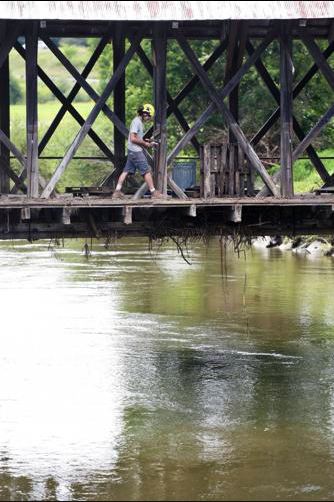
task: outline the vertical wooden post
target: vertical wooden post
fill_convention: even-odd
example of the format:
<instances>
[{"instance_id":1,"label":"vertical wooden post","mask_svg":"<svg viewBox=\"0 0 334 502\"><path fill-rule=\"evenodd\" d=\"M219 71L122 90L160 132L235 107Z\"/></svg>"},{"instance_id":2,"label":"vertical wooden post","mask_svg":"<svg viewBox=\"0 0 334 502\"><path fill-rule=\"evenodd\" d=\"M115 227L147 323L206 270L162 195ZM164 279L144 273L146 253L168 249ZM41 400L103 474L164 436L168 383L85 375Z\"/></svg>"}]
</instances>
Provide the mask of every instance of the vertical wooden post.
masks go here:
<instances>
[{"instance_id":1,"label":"vertical wooden post","mask_svg":"<svg viewBox=\"0 0 334 502\"><path fill-rule=\"evenodd\" d=\"M155 118L155 127L156 135L159 140L159 144L156 150L154 166L154 171L157 188L163 193L167 194L167 86L166 77L167 55L167 28L165 23L155 23L153 31L153 72L154 94Z\"/></svg>"},{"instance_id":2,"label":"vertical wooden post","mask_svg":"<svg viewBox=\"0 0 334 502\"><path fill-rule=\"evenodd\" d=\"M229 39L229 43L227 53L227 59L225 73L225 79L224 86L230 80L235 73L237 65L238 45L238 28L240 25L240 21L230 21ZM229 105L229 109L237 123L238 121L239 110L238 103L238 87L237 85L229 95L228 99ZM228 143L232 143L236 141L236 139L229 127L228 134Z\"/></svg>"},{"instance_id":3,"label":"vertical wooden post","mask_svg":"<svg viewBox=\"0 0 334 502\"><path fill-rule=\"evenodd\" d=\"M26 29L26 113L27 141L27 172L28 184L27 183L28 192L27 193L28 197L38 197L39 179L38 156L38 108L37 85L37 62L38 40L38 21L28 22Z\"/></svg>"},{"instance_id":4,"label":"vertical wooden post","mask_svg":"<svg viewBox=\"0 0 334 502\"><path fill-rule=\"evenodd\" d=\"M241 21L230 21L230 27L229 42L227 54L227 59L225 73L225 85L235 75L242 65L243 58L247 39L247 26L245 22ZM237 85L229 95L228 99L229 103L229 109L237 123L239 120L239 85ZM234 144L237 140L229 127L229 135L228 142Z\"/></svg>"},{"instance_id":5,"label":"vertical wooden post","mask_svg":"<svg viewBox=\"0 0 334 502\"><path fill-rule=\"evenodd\" d=\"M114 125L114 149L115 159L114 163L116 171L114 172L113 179L117 179L118 175L121 173L125 163L125 137ZM113 40L113 72L115 72L118 66L124 57L125 53L125 40L123 23L116 23L116 25ZM126 121L125 92L125 72L120 78L115 88L113 96L114 96L114 112L124 125Z\"/></svg>"},{"instance_id":6,"label":"vertical wooden post","mask_svg":"<svg viewBox=\"0 0 334 502\"><path fill-rule=\"evenodd\" d=\"M281 195L284 197L293 197L292 151L293 151L292 144L293 118L293 90L292 86L293 74L291 24L284 21L281 23L280 40L280 102L281 134L280 149L281 147Z\"/></svg>"},{"instance_id":7,"label":"vertical wooden post","mask_svg":"<svg viewBox=\"0 0 334 502\"><path fill-rule=\"evenodd\" d=\"M10 96L9 91L10 87L9 80L9 60L8 56L0 69L0 128L9 139L10 137ZM10 187L9 176L6 172L1 170L0 173L0 193L9 193ZM0 148L0 155L2 163L6 168L10 169L10 151L1 141ZM0 21L0 43L2 44L6 37L7 33L7 21Z\"/></svg>"}]
</instances>

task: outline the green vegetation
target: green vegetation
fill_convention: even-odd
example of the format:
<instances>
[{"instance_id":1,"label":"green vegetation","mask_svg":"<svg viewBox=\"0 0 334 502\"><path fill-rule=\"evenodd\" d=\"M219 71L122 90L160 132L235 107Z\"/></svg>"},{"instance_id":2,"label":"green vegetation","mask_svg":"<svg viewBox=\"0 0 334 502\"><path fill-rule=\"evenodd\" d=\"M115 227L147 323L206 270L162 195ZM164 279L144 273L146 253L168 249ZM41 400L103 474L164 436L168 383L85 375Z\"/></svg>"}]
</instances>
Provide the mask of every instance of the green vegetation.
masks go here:
<instances>
[{"instance_id":1,"label":"green vegetation","mask_svg":"<svg viewBox=\"0 0 334 502\"><path fill-rule=\"evenodd\" d=\"M240 123L247 137L251 138L277 107L273 98L253 66L240 83ZM294 114L305 131L309 131L331 103L331 89L319 72L295 99ZM11 96L12 140L25 153L25 62L15 50L10 54ZM126 70L126 119L128 125L139 104L152 99L153 91L152 80L136 55ZM111 163L102 161L73 160L58 185L60 190L69 185L95 185L111 171ZM193 75L190 65L176 42L168 41L168 89L172 97L176 96ZM69 93L75 81L48 49L40 49L38 57L39 65L65 95ZM67 113L52 139L43 152L43 156L63 156L79 129L77 122ZM98 41L82 39L73 40L55 39L56 43L77 69L82 72ZM46 86L39 80L39 139L40 141L61 106ZM179 106L190 127L211 102L206 92L199 83ZM109 43L87 80L97 92L101 93L112 73L112 49ZM294 164L295 192L305 192L321 185L321 180L308 160L300 160ZM209 120L197 136L200 142L227 140L227 131L217 112ZM294 87L312 65L312 61L303 45L297 41L294 45ZM279 129L277 123L266 135L257 147L258 153L268 157L277 155L279 151ZM263 61L275 84L279 87L279 46L275 41L266 51ZM314 144L321 156L333 156L334 121L331 121ZM113 125L101 113L93 127L112 151ZM192 41L191 46L203 64L218 45L218 41ZM219 89L224 85L225 54L222 55L207 74ZM85 119L94 104L82 89L72 103ZM168 141L171 149L184 133L172 114L168 121ZM78 151L77 156L104 156L88 136ZM41 160L42 175L49 177L59 162L55 160ZM151 60L151 42L143 41L142 48ZM194 155L193 146L189 145L183 150L182 155ZM323 161L331 174L334 170L334 161ZM267 163L268 170L276 170L271 165ZM333 66L333 56L328 63ZM109 104L113 106L112 97ZM14 161L13 166L19 170ZM299 143L296 137L293 142Z\"/></svg>"}]
</instances>

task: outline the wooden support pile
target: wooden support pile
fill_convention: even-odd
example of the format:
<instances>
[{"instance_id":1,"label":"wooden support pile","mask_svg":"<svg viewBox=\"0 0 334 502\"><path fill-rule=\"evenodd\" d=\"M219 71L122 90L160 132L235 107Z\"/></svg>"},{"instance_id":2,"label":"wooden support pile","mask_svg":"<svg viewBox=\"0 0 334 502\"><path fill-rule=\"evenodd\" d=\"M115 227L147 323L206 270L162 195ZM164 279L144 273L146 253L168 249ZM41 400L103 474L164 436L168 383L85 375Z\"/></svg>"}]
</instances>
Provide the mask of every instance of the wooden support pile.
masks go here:
<instances>
[{"instance_id":1,"label":"wooden support pile","mask_svg":"<svg viewBox=\"0 0 334 502\"><path fill-rule=\"evenodd\" d=\"M203 146L200 151L201 167L201 196L205 198L229 196L234 197L241 197L254 194L254 188L253 171L243 152L242 148L236 143L228 144L208 144Z\"/></svg>"}]
</instances>

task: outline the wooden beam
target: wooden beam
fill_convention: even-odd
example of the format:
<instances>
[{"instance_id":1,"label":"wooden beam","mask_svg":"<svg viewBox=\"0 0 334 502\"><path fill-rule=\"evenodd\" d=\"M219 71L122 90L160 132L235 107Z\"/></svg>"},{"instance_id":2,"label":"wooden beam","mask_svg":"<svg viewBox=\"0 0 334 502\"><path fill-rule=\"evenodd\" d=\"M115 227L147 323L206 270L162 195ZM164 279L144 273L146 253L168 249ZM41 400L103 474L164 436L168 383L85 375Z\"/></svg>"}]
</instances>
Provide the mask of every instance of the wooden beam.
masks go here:
<instances>
[{"instance_id":1,"label":"wooden beam","mask_svg":"<svg viewBox=\"0 0 334 502\"><path fill-rule=\"evenodd\" d=\"M245 47L247 39L247 22L243 21L231 21L231 26L229 38L229 44L227 52L227 60L226 64L224 85L226 85L233 76L239 70L242 65L243 58L245 51ZM238 123L239 121L239 85L236 85L229 95L229 110ZM231 130L229 128L229 137L228 142L233 144L236 140Z\"/></svg>"},{"instance_id":2,"label":"wooden beam","mask_svg":"<svg viewBox=\"0 0 334 502\"><path fill-rule=\"evenodd\" d=\"M66 206L62 208L61 219L61 223L65 225L70 225L71 223L71 216L72 210L70 207Z\"/></svg>"},{"instance_id":3,"label":"wooden beam","mask_svg":"<svg viewBox=\"0 0 334 502\"><path fill-rule=\"evenodd\" d=\"M66 98L62 102L62 106L56 115L42 139L39 145L39 155L42 153L67 111L77 111L69 107L81 89L81 84L76 83L71 90ZM105 47L110 40L112 34L112 30L109 26L109 28L100 41L82 72L81 75L85 80L87 78L97 62ZM99 139L98 134L91 138L94 140L97 145L105 154L108 157L114 162L114 158L112 153L102 141L98 144L95 139ZM78 113L80 121L80 125L83 125L84 121ZM39 77L43 80L40 69L39 70ZM90 135L94 132L91 129ZM47 86L48 83L44 82Z\"/></svg>"},{"instance_id":4,"label":"wooden beam","mask_svg":"<svg viewBox=\"0 0 334 502\"><path fill-rule=\"evenodd\" d=\"M55 187L59 179L80 146L96 119L98 115L105 105L106 102L122 75L140 43L141 39L147 28L146 22L138 34L134 43L130 47L122 60L118 66L117 69L107 85L104 91L97 101L94 107L90 113L82 128L77 135L71 146L69 148L63 159L57 168L47 186L42 193L42 197L48 198Z\"/></svg>"},{"instance_id":5,"label":"wooden beam","mask_svg":"<svg viewBox=\"0 0 334 502\"><path fill-rule=\"evenodd\" d=\"M27 221L31 219L31 211L30 207L23 207L20 212L20 219L24 221Z\"/></svg>"},{"instance_id":6,"label":"wooden beam","mask_svg":"<svg viewBox=\"0 0 334 502\"><path fill-rule=\"evenodd\" d=\"M189 198L188 197L180 187L175 183L171 177L167 173L167 183L168 185L171 189L177 196L179 198L183 200L188 200ZM146 192L148 188L146 183L144 182L139 188L133 197L133 200L137 200L143 197L143 196Z\"/></svg>"},{"instance_id":7,"label":"wooden beam","mask_svg":"<svg viewBox=\"0 0 334 502\"><path fill-rule=\"evenodd\" d=\"M293 161L297 160L300 155L307 149L308 145L310 145L332 118L334 114L334 103L315 125L307 135L304 139L293 152Z\"/></svg>"},{"instance_id":8,"label":"wooden beam","mask_svg":"<svg viewBox=\"0 0 334 502\"><path fill-rule=\"evenodd\" d=\"M63 106L82 127L85 121L81 115L77 111L73 106L70 99L65 97L64 95L47 75L39 66L37 68L39 77L57 98L63 105ZM113 161L114 157L113 154L110 150L96 133L91 129L88 134L95 143L101 150L105 155ZM20 44L16 44L15 48L22 58L26 60L26 53ZM45 140L40 146L39 153L44 149L47 143Z\"/></svg>"},{"instance_id":9,"label":"wooden beam","mask_svg":"<svg viewBox=\"0 0 334 502\"><path fill-rule=\"evenodd\" d=\"M25 159L23 155L19 149L12 142L2 130L0 130L0 142L4 144L11 152L16 158L20 163L21 165L25 167Z\"/></svg>"},{"instance_id":10,"label":"wooden beam","mask_svg":"<svg viewBox=\"0 0 334 502\"><path fill-rule=\"evenodd\" d=\"M0 69L0 128L9 139L10 137L10 98L9 91L10 87L9 76L9 58L7 57ZM7 170L10 169L10 150L2 143L0 143L0 156L4 165L6 166L6 170L2 169L0 172L0 193L8 194L10 189L10 178ZM0 23L0 39L2 45L8 35L7 28L8 22L2 20Z\"/></svg>"},{"instance_id":11,"label":"wooden beam","mask_svg":"<svg viewBox=\"0 0 334 502\"><path fill-rule=\"evenodd\" d=\"M167 27L165 23L157 23L153 29L154 34L153 43L153 81L154 99L155 113L154 124L155 130L159 132L158 138L159 142L155 150L154 163L154 173L157 187L165 196L167 193L167 115L166 111L167 99L166 65L167 65Z\"/></svg>"},{"instance_id":12,"label":"wooden beam","mask_svg":"<svg viewBox=\"0 0 334 502\"><path fill-rule=\"evenodd\" d=\"M38 39L38 21L32 21L28 26L26 36L26 87L26 107L27 113L26 117L27 131L27 161L26 161L28 188L28 197L38 197L39 193L38 189L39 187L38 179L39 174L38 157L38 107L37 84L37 61Z\"/></svg>"},{"instance_id":13,"label":"wooden beam","mask_svg":"<svg viewBox=\"0 0 334 502\"><path fill-rule=\"evenodd\" d=\"M132 211L134 209L130 206L123 206L122 210L123 222L124 224L128 225L132 224Z\"/></svg>"},{"instance_id":14,"label":"wooden beam","mask_svg":"<svg viewBox=\"0 0 334 502\"><path fill-rule=\"evenodd\" d=\"M250 68L257 60L276 36L278 29L275 25L269 32L263 41L259 45L254 53L243 65L240 69L228 83L219 93L219 96L221 100L225 99L234 88L240 81ZM167 163L169 165L178 154L189 142L193 136L197 133L204 124L217 109L216 103L211 103L193 125L191 129L185 135L174 148L168 157Z\"/></svg>"},{"instance_id":15,"label":"wooden beam","mask_svg":"<svg viewBox=\"0 0 334 502\"><path fill-rule=\"evenodd\" d=\"M241 223L242 221L242 205L240 204L236 204L230 208L228 220L234 223Z\"/></svg>"},{"instance_id":16,"label":"wooden beam","mask_svg":"<svg viewBox=\"0 0 334 502\"><path fill-rule=\"evenodd\" d=\"M142 198L145 194L148 189L146 182L144 182L138 189L135 193L133 197L133 200L138 200Z\"/></svg>"},{"instance_id":17,"label":"wooden beam","mask_svg":"<svg viewBox=\"0 0 334 502\"><path fill-rule=\"evenodd\" d=\"M189 198L184 192L172 179L168 174L167 177L167 181L168 185L177 196L179 198L183 200L188 200Z\"/></svg>"},{"instance_id":18,"label":"wooden beam","mask_svg":"<svg viewBox=\"0 0 334 502\"><path fill-rule=\"evenodd\" d=\"M277 104L280 104L280 92L260 58L255 64L257 70ZM306 149L310 159L321 178L325 181L329 179L329 174L313 147L310 144ZM255 146L275 122L280 115L280 105L267 122L253 138L251 141L252 145ZM308 82L312 76L316 73L315 66L314 64L312 67L294 89L293 94L294 99L302 89L301 82ZM303 131L296 118L293 116L293 128L298 139L302 142L306 136ZM247 47L247 51L251 54L255 51L252 45L248 40ZM261 196L268 192L266 188L261 192ZM329 54L326 49L325 53ZM274 179L276 181L281 178ZM265 126L268 122L268 127Z\"/></svg>"},{"instance_id":19,"label":"wooden beam","mask_svg":"<svg viewBox=\"0 0 334 502\"><path fill-rule=\"evenodd\" d=\"M124 134L120 132L118 128L114 126L114 147L115 159L114 163L115 169L113 173L113 179L121 174L125 163L125 138ZM114 112L124 125L126 121L125 90L125 72L119 80L115 88L113 98L114 96ZM115 72L118 66L122 60L125 54L125 38L123 26L117 23L113 39L113 71Z\"/></svg>"},{"instance_id":20,"label":"wooden beam","mask_svg":"<svg viewBox=\"0 0 334 502\"><path fill-rule=\"evenodd\" d=\"M204 145L203 152L203 197L206 199L211 197L211 149L210 145Z\"/></svg>"},{"instance_id":21,"label":"wooden beam","mask_svg":"<svg viewBox=\"0 0 334 502\"><path fill-rule=\"evenodd\" d=\"M307 28L298 27L297 30L303 42L306 46L323 75L332 89L334 89L334 73L328 62L315 42L309 34Z\"/></svg>"},{"instance_id":22,"label":"wooden beam","mask_svg":"<svg viewBox=\"0 0 334 502\"><path fill-rule=\"evenodd\" d=\"M41 37L50 50L69 72L72 76L81 86L87 93L92 100L98 103L101 97L95 91L89 83L81 75L77 70L64 55L50 38L45 35L41 36ZM125 125L110 108L105 102L102 107L103 112L113 123L119 130L123 135L123 136L127 138L129 132ZM123 73L118 75L117 82L118 84L118 80L123 77ZM113 74L116 75L116 72Z\"/></svg>"},{"instance_id":23,"label":"wooden beam","mask_svg":"<svg viewBox=\"0 0 334 502\"><path fill-rule=\"evenodd\" d=\"M192 205L186 208L185 209L184 211L185 215L195 218L194 217L198 216L197 215L197 209L195 204L192 204Z\"/></svg>"},{"instance_id":24,"label":"wooden beam","mask_svg":"<svg viewBox=\"0 0 334 502\"><path fill-rule=\"evenodd\" d=\"M23 21L15 21L15 23L11 23L8 27L8 32L0 48L0 69L8 57L9 53L13 47L17 39L20 35L22 31L23 27Z\"/></svg>"},{"instance_id":25,"label":"wooden beam","mask_svg":"<svg viewBox=\"0 0 334 502\"><path fill-rule=\"evenodd\" d=\"M254 146L257 144L273 125L280 116L280 107L278 107L266 122L256 134L252 139L251 142ZM293 91L293 99L295 99L305 87L307 84L319 70L318 64L313 64L311 68L307 72L304 76L294 88ZM269 90L276 87L269 74L260 59L255 64L255 65L259 73L267 85ZM327 60L334 51L334 41L326 49L322 54ZM247 50L250 55L255 51L250 41L248 41L247 46ZM277 88L278 97L278 101L273 93L272 94L279 105L279 92ZM269 80L266 79L265 72L269 76ZM261 68L263 69L261 72ZM297 130L296 133L298 135Z\"/></svg>"},{"instance_id":26,"label":"wooden beam","mask_svg":"<svg viewBox=\"0 0 334 502\"><path fill-rule=\"evenodd\" d=\"M23 192L23 193L27 193L27 188L26 186L17 174L10 168L9 168L7 164L3 162L2 158L0 156L0 170L4 172L14 181L15 185L19 187Z\"/></svg>"},{"instance_id":27,"label":"wooden beam","mask_svg":"<svg viewBox=\"0 0 334 502\"><path fill-rule=\"evenodd\" d=\"M293 101L292 88L293 73L292 52L292 38L291 34L292 26L284 21L281 23L280 44L280 101L281 117L280 140L281 174L281 195L286 198L293 197L292 150L292 140L293 122L292 105Z\"/></svg>"},{"instance_id":28,"label":"wooden beam","mask_svg":"<svg viewBox=\"0 0 334 502\"><path fill-rule=\"evenodd\" d=\"M215 88L207 76L206 72L202 68L196 56L184 36L178 31L177 39L184 52L187 56L194 70L198 74L203 86L208 92L210 97L223 116L223 117L237 139L240 146L251 163L256 169L267 186L275 196L279 196L276 186L269 175L239 126L230 112L224 103L220 93Z\"/></svg>"}]
</instances>

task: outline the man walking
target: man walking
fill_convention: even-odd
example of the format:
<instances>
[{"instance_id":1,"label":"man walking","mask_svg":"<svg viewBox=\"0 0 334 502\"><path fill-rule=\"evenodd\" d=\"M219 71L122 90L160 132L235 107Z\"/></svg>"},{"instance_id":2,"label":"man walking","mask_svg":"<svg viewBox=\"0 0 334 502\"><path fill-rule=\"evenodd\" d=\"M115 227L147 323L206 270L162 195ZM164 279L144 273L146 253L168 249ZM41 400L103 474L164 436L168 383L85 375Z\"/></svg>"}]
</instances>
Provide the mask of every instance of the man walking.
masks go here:
<instances>
[{"instance_id":1,"label":"man walking","mask_svg":"<svg viewBox=\"0 0 334 502\"><path fill-rule=\"evenodd\" d=\"M144 179L150 191L152 199L161 199L163 196L160 191L155 189L151 172L142 148L151 148L154 146L154 142L143 140L143 122L147 122L154 118L154 107L150 104L144 104L138 108L137 113L139 114L133 120L130 127L128 142L128 158L124 169L118 180L116 188L111 199L122 199L124 196L122 189L123 184L129 174L134 174L138 170L141 175Z\"/></svg>"}]
</instances>

